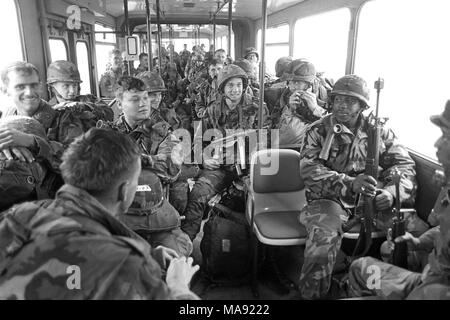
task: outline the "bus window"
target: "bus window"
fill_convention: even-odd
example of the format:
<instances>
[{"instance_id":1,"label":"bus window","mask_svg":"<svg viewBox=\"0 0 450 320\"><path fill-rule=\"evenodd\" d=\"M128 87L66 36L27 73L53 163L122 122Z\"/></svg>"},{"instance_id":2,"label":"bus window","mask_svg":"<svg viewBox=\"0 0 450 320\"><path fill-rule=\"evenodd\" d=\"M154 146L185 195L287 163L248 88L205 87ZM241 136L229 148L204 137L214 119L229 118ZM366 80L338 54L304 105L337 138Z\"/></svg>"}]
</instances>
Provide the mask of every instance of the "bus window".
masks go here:
<instances>
[{"instance_id":1,"label":"bus window","mask_svg":"<svg viewBox=\"0 0 450 320\"><path fill-rule=\"evenodd\" d=\"M305 58L311 61L315 66L318 72L324 72L325 77L332 78L336 80L345 74L345 69L347 57L348 37L351 16L350 10L346 8L335 10L305 18L301 18L296 21L294 29L294 48L293 53L295 58Z\"/></svg>"},{"instance_id":2,"label":"bus window","mask_svg":"<svg viewBox=\"0 0 450 320\"><path fill-rule=\"evenodd\" d=\"M7 50L2 50L2 59L0 59L0 70L11 62L24 60L24 56L22 48L21 38L19 26L18 12L16 7L16 3L14 0L0 1L0 30L3 30L2 35L2 39L3 43L8 45ZM8 100L4 95L0 93L0 112L4 106L8 104Z\"/></svg>"},{"instance_id":3,"label":"bus window","mask_svg":"<svg viewBox=\"0 0 450 320\"><path fill-rule=\"evenodd\" d=\"M91 93L91 89L90 85L91 81L90 76L90 68L88 54L88 48L86 43L82 41L77 41L76 47L77 61L79 71L82 82L79 87L81 87L80 94L87 94Z\"/></svg>"},{"instance_id":4,"label":"bus window","mask_svg":"<svg viewBox=\"0 0 450 320\"><path fill-rule=\"evenodd\" d=\"M60 60L64 60L68 61L67 50L64 40L60 39L49 39L49 43L51 58L52 62L55 61Z\"/></svg>"},{"instance_id":5,"label":"bus window","mask_svg":"<svg viewBox=\"0 0 450 320\"><path fill-rule=\"evenodd\" d=\"M450 2L446 0L431 0L426 2L415 0L379 0L365 4L361 11L355 61L355 73L360 75L367 80L371 88L378 75L385 79L385 86L381 93L380 104L380 114L390 118L386 125L394 130L402 143L412 149L432 158L436 158L434 144L440 133L439 128L431 124L429 120L430 115L441 113L446 100L450 98L450 43L443 38L444 30L450 30L450 21L447 16L450 11ZM372 88L371 97L372 106L375 104L376 91Z\"/></svg>"},{"instance_id":6,"label":"bus window","mask_svg":"<svg viewBox=\"0 0 450 320\"><path fill-rule=\"evenodd\" d=\"M266 73L274 75L275 73L275 63L280 57L289 55L289 24L283 24L278 26L266 29L266 42L265 59ZM258 52L261 52L261 29L258 29L257 34L257 46Z\"/></svg>"},{"instance_id":7,"label":"bus window","mask_svg":"<svg viewBox=\"0 0 450 320\"><path fill-rule=\"evenodd\" d=\"M111 28L105 27L97 23L95 25L95 45L97 68L97 75L99 80L101 76L106 70L107 66L109 62L109 55L112 50L116 48L116 37L114 33L96 33L99 32L111 32L115 31Z\"/></svg>"}]
</instances>

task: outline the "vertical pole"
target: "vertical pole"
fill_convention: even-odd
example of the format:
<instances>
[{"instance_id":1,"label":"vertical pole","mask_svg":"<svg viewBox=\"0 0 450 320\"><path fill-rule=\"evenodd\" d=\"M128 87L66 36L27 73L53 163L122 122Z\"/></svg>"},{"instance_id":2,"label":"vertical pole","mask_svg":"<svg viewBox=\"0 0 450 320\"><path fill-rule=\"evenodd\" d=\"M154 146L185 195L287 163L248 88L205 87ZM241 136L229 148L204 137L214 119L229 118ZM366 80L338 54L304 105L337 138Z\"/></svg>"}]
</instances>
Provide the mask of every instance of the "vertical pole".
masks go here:
<instances>
[{"instance_id":1,"label":"vertical pole","mask_svg":"<svg viewBox=\"0 0 450 320\"><path fill-rule=\"evenodd\" d=\"M213 52L215 52L216 48L216 29L215 14L213 17Z\"/></svg>"},{"instance_id":2,"label":"vertical pole","mask_svg":"<svg viewBox=\"0 0 450 320\"><path fill-rule=\"evenodd\" d=\"M229 0L228 5L229 5L228 12L228 54L231 58L231 43L232 25L232 0Z\"/></svg>"},{"instance_id":3,"label":"vertical pole","mask_svg":"<svg viewBox=\"0 0 450 320\"><path fill-rule=\"evenodd\" d=\"M158 60L159 72L161 75L161 34L160 15L160 0L156 0L156 11L157 23L158 33L157 31L158 36L157 38L158 44L157 42L158 48Z\"/></svg>"},{"instance_id":4,"label":"vertical pole","mask_svg":"<svg viewBox=\"0 0 450 320\"><path fill-rule=\"evenodd\" d=\"M148 46L147 44L148 52L148 58L149 56L148 63L148 70L151 71L152 71L153 67L152 46L151 41L152 43L151 30L151 22L150 9L149 0L145 0L146 14L147 32L147 36Z\"/></svg>"},{"instance_id":5,"label":"vertical pole","mask_svg":"<svg viewBox=\"0 0 450 320\"><path fill-rule=\"evenodd\" d=\"M123 2L124 6L125 26L126 35L129 36L131 35L131 31L129 26L128 11L128 0L124 0ZM128 75L130 76L131 75L132 63L131 61L127 61L128 66L127 71Z\"/></svg>"},{"instance_id":6,"label":"vertical pole","mask_svg":"<svg viewBox=\"0 0 450 320\"><path fill-rule=\"evenodd\" d=\"M169 23L168 27L169 33L169 44L171 48L172 45L172 34L173 32L172 27ZM173 54L172 50L169 51L170 63L173 63Z\"/></svg>"},{"instance_id":7,"label":"vertical pole","mask_svg":"<svg viewBox=\"0 0 450 320\"><path fill-rule=\"evenodd\" d=\"M258 129L262 129L263 115L264 96L265 64L265 50L266 40L265 35L266 37L267 21L267 0L262 0L262 16L261 39L261 48L260 71L259 69L260 79L259 104L258 125Z\"/></svg>"}]
</instances>

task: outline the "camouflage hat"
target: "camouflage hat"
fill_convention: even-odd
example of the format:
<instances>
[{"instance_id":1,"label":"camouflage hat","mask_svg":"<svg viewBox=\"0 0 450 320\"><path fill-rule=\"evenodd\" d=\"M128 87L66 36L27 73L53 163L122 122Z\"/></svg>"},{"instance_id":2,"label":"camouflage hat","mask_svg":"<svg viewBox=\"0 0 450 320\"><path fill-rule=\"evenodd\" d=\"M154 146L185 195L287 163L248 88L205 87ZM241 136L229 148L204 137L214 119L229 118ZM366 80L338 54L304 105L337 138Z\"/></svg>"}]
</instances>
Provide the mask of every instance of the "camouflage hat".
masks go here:
<instances>
[{"instance_id":1,"label":"camouflage hat","mask_svg":"<svg viewBox=\"0 0 450 320\"><path fill-rule=\"evenodd\" d=\"M242 59L242 58L234 61L233 64L238 66L245 71L248 77L252 77L254 78L256 77L254 69L251 63L246 59Z\"/></svg>"},{"instance_id":2,"label":"camouflage hat","mask_svg":"<svg viewBox=\"0 0 450 320\"><path fill-rule=\"evenodd\" d=\"M286 56L288 57L282 57L277 60L275 66L276 77L280 78L284 73L287 69L287 66L291 63L293 59L291 56Z\"/></svg>"},{"instance_id":3,"label":"camouflage hat","mask_svg":"<svg viewBox=\"0 0 450 320\"><path fill-rule=\"evenodd\" d=\"M217 80L218 82L218 88L220 92L224 92L224 88L226 84L229 79L237 77L242 79L244 89L247 87L248 79L246 72L240 67L236 65L232 64L228 65L227 65L219 72Z\"/></svg>"},{"instance_id":4,"label":"camouflage hat","mask_svg":"<svg viewBox=\"0 0 450 320\"><path fill-rule=\"evenodd\" d=\"M434 115L430 117L431 122L440 127L444 129L450 130L450 101L449 99L446 103L444 111L439 115Z\"/></svg>"},{"instance_id":5,"label":"camouflage hat","mask_svg":"<svg viewBox=\"0 0 450 320\"><path fill-rule=\"evenodd\" d=\"M251 47L247 47L245 51L244 58L247 59L250 54L254 54L258 57L256 58L259 59L259 55L256 49L257 48Z\"/></svg>"},{"instance_id":6,"label":"camouflage hat","mask_svg":"<svg viewBox=\"0 0 450 320\"><path fill-rule=\"evenodd\" d=\"M71 62L62 60L58 60L51 63L47 70L47 84L51 84L57 82L63 81L64 82L68 82L81 83L80 74L75 64Z\"/></svg>"},{"instance_id":7,"label":"camouflage hat","mask_svg":"<svg viewBox=\"0 0 450 320\"><path fill-rule=\"evenodd\" d=\"M296 59L289 63L286 67L285 75L284 76L285 80L303 81L313 83L316 76L316 72L315 68L313 64L303 59Z\"/></svg>"},{"instance_id":8,"label":"camouflage hat","mask_svg":"<svg viewBox=\"0 0 450 320\"><path fill-rule=\"evenodd\" d=\"M165 86L164 82L160 75L156 72L145 71L136 75L136 77L144 82L146 89L149 93L154 92L160 92L165 91L167 90Z\"/></svg>"},{"instance_id":9,"label":"camouflage hat","mask_svg":"<svg viewBox=\"0 0 450 320\"><path fill-rule=\"evenodd\" d=\"M368 108L369 105L370 91L365 80L357 75L352 74L350 75L346 75L338 80L335 84L330 94L331 99L336 95L343 95L352 96L357 98L364 103L364 107Z\"/></svg>"}]
</instances>

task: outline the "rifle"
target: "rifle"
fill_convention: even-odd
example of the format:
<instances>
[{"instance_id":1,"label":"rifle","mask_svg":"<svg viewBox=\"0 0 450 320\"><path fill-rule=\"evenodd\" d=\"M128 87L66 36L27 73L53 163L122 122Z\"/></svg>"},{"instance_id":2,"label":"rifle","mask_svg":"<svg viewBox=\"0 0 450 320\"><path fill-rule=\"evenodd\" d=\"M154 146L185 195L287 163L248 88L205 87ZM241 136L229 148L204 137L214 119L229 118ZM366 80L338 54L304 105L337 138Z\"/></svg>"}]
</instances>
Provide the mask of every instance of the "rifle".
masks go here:
<instances>
[{"instance_id":1,"label":"rifle","mask_svg":"<svg viewBox=\"0 0 450 320\"><path fill-rule=\"evenodd\" d=\"M392 234L392 239L395 240L396 238L405 234L405 222L404 215L400 208L401 207L400 200L400 182L401 176L397 167L394 170L393 180L395 184L396 194L395 207L394 211L396 215L393 219ZM396 243L394 242L394 249L392 255L392 260L393 264L399 267L407 269L407 242Z\"/></svg>"},{"instance_id":2,"label":"rifle","mask_svg":"<svg viewBox=\"0 0 450 320\"><path fill-rule=\"evenodd\" d=\"M379 107L379 97L381 89L384 87L384 80L380 78L375 82L374 86L377 91L376 111L375 116L370 117L368 129L368 146L367 155L365 163L365 174L372 176L376 181L378 176L379 158L379 148L382 125L384 125L378 115ZM372 237L371 237L376 210L374 200L374 196L370 196L359 194L357 202L358 204L355 209L355 214L360 220L361 225L358 239L354 249L353 256L356 256L357 252L361 251L361 247L365 248L357 257L365 256L369 250L372 244Z\"/></svg>"}]
</instances>

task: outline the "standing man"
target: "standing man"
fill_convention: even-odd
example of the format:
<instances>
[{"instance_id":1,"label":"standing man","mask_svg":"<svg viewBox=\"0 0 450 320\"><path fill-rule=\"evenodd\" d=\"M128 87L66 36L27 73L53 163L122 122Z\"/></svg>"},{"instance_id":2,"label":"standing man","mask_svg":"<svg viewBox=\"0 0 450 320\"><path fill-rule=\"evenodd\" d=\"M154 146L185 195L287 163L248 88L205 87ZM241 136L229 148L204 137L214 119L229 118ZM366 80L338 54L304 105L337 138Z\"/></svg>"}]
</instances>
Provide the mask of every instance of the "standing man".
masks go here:
<instances>
[{"instance_id":1,"label":"standing man","mask_svg":"<svg viewBox=\"0 0 450 320\"><path fill-rule=\"evenodd\" d=\"M302 297L306 299L319 299L325 297L330 287L332 272L343 236L342 222L347 220L350 210L354 208L358 194L374 197L375 208L379 213L375 218L377 225L385 230L390 226L393 214L391 209L394 203L395 187L392 177L397 167L402 177L400 183L400 202L411 206L414 204L417 185L415 177L415 164L404 147L398 143L393 132L385 128L382 129L379 153L379 167L382 168L377 179L365 174L369 120L362 112L369 107L369 90L364 79L355 75L346 75L337 81L331 93L332 113L315 122L307 129L301 155L301 173L305 183L308 204L301 212L299 219L306 229L308 234L304 253L305 257L301 272L299 286ZM342 132L333 134L336 125L340 126ZM414 218L410 215L407 219ZM325 144L326 139L330 142Z\"/></svg>"},{"instance_id":2,"label":"standing man","mask_svg":"<svg viewBox=\"0 0 450 320\"><path fill-rule=\"evenodd\" d=\"M148 71L148 60L149 58L148 54L143 52L139 54L139 60L140 62L138 68L137 68L135 73L138 74L142 72Z\"/></svg>"},{"instance_id":3,"label":"standing man","mask_svg":"<svg viewBox=\"0 0 450 320\"><path fill-rule=\"evenodd\" d=\"M115 97L115 86L119 78L123 75L124 71L123 59L120 50L115 49L110 52L110 64L107 69L105 73L102 75L99 83L100 87L100 93L101 97L104 97L112 99Z\"/></svg>"},{"instance_id":4,"label":"standing man","mask_svg":"<svg viewBox=\"0 0 450 320\"><path fill-rule=\"evenodd\" d=\"M450 99L446 105L444 112L440 115L431 116L431 121L441 129L442 135L435 143L437 158L442 165L445 173L445 181L431 213L428 218L431 225L432 218L436 218L438 225L417 238L408 233L393 240L397 243L406 241L414 250L424 250L429 252L428 262L422 273L412 272L370 257L364 257L354 261L350 267L349 274L349 293L353 296L375 295L385 299L407 299L422 300L426 299L437 300L450 300L450 271L448 267L450 263L450 204L449 200L450 188ZM368 267L372 270L376 268L380 271L378 280L379 286L368 287L370 275L374 273L369 272Z\"/></svg>"},{"instance_id":5,"label":"standing man","mask_svg":"<svg viewBox=\"0 0 450 320\"><path fill-rule=\"evenodd\" d=\"M0 247L0 299L188 299L199 299L189 288L189 281L199 266L192 267L192 258L178 258L175 252L161 247L153 249L145 241L119 221L117 217L128 210L135 196L141 169L141 149L127 136L113 131L94 128L74 141L64 154L61 169L65 184L58 192L55 200L23 203L0 215L0 237L2 241ZM169 265L166 276L166 282L162 281L161 266Z\"/></svg>"}]
</instances>

